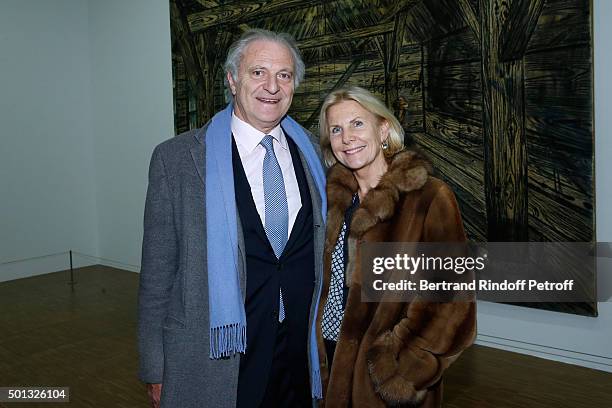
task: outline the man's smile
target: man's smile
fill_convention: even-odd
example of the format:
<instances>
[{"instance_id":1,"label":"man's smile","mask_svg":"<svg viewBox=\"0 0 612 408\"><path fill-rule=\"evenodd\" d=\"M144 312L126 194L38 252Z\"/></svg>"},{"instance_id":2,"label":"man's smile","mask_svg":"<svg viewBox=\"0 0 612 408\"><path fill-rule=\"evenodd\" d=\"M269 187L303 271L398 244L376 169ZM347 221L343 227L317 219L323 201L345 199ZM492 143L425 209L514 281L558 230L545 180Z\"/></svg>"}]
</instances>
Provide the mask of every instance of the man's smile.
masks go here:
<instances>
[{"instance_id":1,"label":"man's smile","mask_svg":"<svg viewBox=\"0 0 612 408\"><path fill-rule=\"evenodd\" d=\"M269 104L276 104L281 101L279 100L281 99L274 99L259 97L255 98L261 102Z\"/></svg>"}]
</instances>

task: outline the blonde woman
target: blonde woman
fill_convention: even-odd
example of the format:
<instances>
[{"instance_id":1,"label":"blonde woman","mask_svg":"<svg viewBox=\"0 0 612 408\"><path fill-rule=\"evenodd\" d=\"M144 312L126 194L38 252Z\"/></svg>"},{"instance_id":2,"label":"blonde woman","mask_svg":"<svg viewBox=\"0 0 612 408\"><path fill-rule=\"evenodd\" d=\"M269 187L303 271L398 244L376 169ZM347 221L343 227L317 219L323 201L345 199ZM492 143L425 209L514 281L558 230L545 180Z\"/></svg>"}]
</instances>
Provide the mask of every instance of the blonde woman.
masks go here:
<instances>
[{"instance_id":1,"label":"blonde woman","mask_svg":"<svg viewBox=\"0 0 612 408\"><path fill-rule=\"evenodd\" d=\"M398 121L382 102L365 89L353 87L332 92L325 100L320 115L320 142L325 161L330 168L327 177L328 212L324 259L324 284L317 317L319 355L324 394L323 406L330 407L380 407L389 406L440 407L442 399L442 376L444 371L475 338L475 304L471 302L443 303L412 302L398 303L368 303L360 301L362 280L358 242L464 242L465 235L458 207L453 192L445 183L431 175L431 164L415 150L404 147L404 133Z\"/></svg>"}]
</instances>

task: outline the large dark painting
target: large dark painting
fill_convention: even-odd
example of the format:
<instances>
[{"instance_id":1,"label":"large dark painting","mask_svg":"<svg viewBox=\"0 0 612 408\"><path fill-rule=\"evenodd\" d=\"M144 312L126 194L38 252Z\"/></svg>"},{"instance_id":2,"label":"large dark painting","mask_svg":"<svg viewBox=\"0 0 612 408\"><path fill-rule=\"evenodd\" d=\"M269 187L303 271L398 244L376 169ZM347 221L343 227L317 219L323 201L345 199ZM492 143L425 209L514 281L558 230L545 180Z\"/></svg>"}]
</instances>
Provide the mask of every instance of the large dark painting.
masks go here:
<instances>
[{"instance_id":1,"label":"large dark painting","mask_svg":"<svg viewBox=\"0 0 612 408\"><path fill-rule=\"evenodd\" d=\"M237 1L170 0L171 13L175 122L176 133L198 127L224 106L222 65L228 45L249 27L288 32L296 38L307 66L306 79L296 93L290 114L306 127L316 132L319 109L325 96L332 90L345 85L357 85L370 89L392 107L408 134L428 153L440 177L453 187L459 201L467 233L475 241L535 241L594 242L594 173L592 41L592 3L588 0L441 0L367 1L351 0L317 1L274 0L249 2ZM595 303L539 305L539 307L590 315L596 314ZM595 276L582 277L593 285Z\"/></svg>"}]
</instances>

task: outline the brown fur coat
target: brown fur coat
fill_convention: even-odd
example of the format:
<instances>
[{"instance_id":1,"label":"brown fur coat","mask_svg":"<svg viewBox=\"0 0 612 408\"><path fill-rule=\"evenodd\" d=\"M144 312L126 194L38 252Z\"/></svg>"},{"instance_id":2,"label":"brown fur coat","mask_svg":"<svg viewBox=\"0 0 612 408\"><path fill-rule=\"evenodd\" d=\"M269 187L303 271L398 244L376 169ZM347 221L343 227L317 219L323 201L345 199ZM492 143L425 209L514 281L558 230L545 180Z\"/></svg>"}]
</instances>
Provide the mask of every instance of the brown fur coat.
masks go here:
<instances>
[{"instance_id":1,"label":"brown fur coat","mask_svg":"<svg viewBox=\"0 0 612 408\"><path fill-rule=\"evenodd\" d=\"M359 244L363 242L450 242L465 241L465 234L454 194L446 184L430 175L430 164L415 151L408 150L398 153L388 161L389 167L376 188L369 191L352 217L348 242L349 257L346 274L346 279L349 290L345 312L331 370L328 365L321 330L321 322L330 284L331 255L342 225L345 211L358 187L352 172L338 163L329 169L327 189L329 207L324 257L324 281L317 319L318 343L324 394L321 405L328 407L365 407L404 406L441 407L443 371L474 341L476 331L475 302L435 303L418 302L404 303L361 303L361 280Z\"/></svg>"}]
</instances>

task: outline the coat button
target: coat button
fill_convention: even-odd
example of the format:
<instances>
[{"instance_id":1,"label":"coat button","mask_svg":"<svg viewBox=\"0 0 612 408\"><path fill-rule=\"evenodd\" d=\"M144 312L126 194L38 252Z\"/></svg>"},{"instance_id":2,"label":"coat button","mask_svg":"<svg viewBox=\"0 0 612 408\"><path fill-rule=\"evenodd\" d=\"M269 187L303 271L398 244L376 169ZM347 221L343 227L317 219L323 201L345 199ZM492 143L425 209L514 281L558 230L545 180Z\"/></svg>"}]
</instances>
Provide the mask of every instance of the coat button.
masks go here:
<instances>
[{"instance_id":1,"label":"coat button","mask_svg":"<svg viewBox=\"0 0 612 408\"><path fill-rule=\"evenodd\" d=\"M277 263L277 270L281 271L280 270L282 269L282 265L279 261L279 263Z\"/></svg>"}]
</instances>

